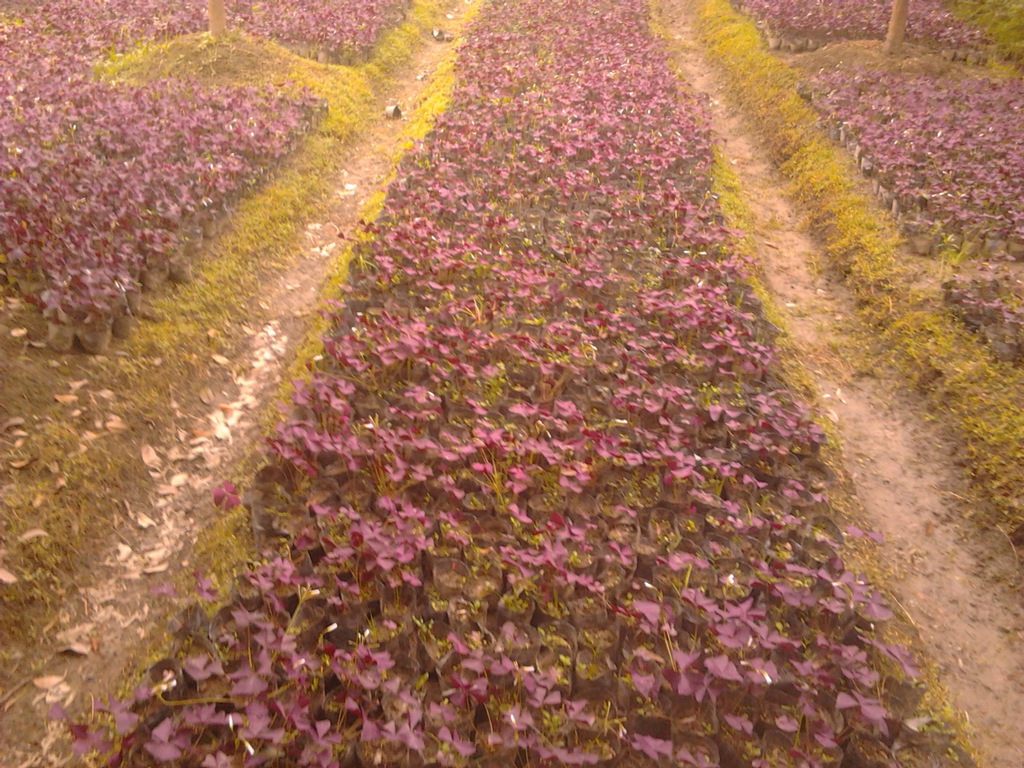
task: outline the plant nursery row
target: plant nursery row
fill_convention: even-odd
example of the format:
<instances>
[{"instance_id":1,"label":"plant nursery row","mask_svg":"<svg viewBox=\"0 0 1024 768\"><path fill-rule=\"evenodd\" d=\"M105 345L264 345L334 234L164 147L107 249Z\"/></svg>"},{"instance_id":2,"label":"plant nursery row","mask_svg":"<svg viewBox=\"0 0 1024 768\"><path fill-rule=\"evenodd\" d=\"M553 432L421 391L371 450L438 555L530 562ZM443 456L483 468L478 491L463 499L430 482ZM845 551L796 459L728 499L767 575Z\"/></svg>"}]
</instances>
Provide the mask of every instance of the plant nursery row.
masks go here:
<instances>
[{"instance_id":1,"label":"plant nursery row","mask_svg":"<svg viewBox=\"0 0 1024 768\"><path fill-rule=\"evenodd\" d=\"M815 0L739 0L738 6L757 19L769 35L794 40L810 40L816 45L826 42L840 40L884 39L892 9L891 0L831 0L827 4ZM954 16L940 0L915 0L909 4L906 32L907 38L916 43L958 49L976 49L990 42L982 32Z\"/></svg>"},{"instance_id":2,"label":"plant nursery row","mask_svg":"<svg viewBox=\"0 0 1024 768\"><path fill-rule=\"evenodd\" d=\"M815 104L835 122L836 139L841 128L845 141L853 145L863 170L877 178L895 212L901 215L907 234L927 237L920 250L927 254L939 247L942 237L959 236L991 256L1008 255L1024 260L1024 82L1017 78L954 78L925 75L911 77L866 71L851 73L838 71L820 76L814 85L822 94Z\"/></svg>"},{"instance_id":3,"label":"plant nursery row","mask_svg":"<svg viewBox=\"0 0 1024 768\"><path fill-rule=\"evenodd\" d=\"M156 40L204 31L207 26L207 4L200 2L177 3L166 0L107 0L93 3L80 0L46 0L10 14L20 24L31 25L61 39L71 48L93 59L97 53L113 50L122 51L144 41ZM225 9L229 27L291 46L306 44L313 53L323 49L333 57L357 60L365 57L382 31L404 17L408 0L333 0L316 4L295 0L277 0L273 3L225 0Z\"/></svg>"},{"instance_id":4,"label":"plant nursery row","mask_svg":"<svg viewBox=\"0 0 1024 768\"><path fill-rule=\"evenodd\" d=\"M815 102L828 121L834 138L848 145L863 172L871 178L876 194L899 220L913 250L920 255L936 255L957 260L968 258L977 274L955 275L944 284L944 299L965 324L985 339L996 358L1011 362L1024 362L1024 291L1011 266L1024 258L1024 80L980 77L943 78L932 75L910 77L864 71L856 74L837 72L818 77L814 86L823 93Z\"/></svg>"},{"instance_id":5,"label":"plant nursery row","mask_svg":"<svg viewBox=\"0 0 1024 768\"><path fill-rule=\"evenodd\" d=\"M50 344L60 351L70 348L76 337L88 351L104 351L112 333L126 333L138 310L141 290L154 288L168 279L188 280L191 261L203 240L216 234L236 202L297 145L303 132L314 126L325 105L308 94L247 87L207 87L185 80L162 80L141 85L98 81L91 68L106 56L144 42L204 29L203 5L131 0L99 3L59 0L0 16L0 142L0 268L8 281L41 308L50 326ZM273 7L234 3L236 23L251 34L271 36L291 45L311 45L363 55L384 27L400 20L405 2L339 2L311 6L297 2L276 3Z\"/></svg>"}]
</instances>

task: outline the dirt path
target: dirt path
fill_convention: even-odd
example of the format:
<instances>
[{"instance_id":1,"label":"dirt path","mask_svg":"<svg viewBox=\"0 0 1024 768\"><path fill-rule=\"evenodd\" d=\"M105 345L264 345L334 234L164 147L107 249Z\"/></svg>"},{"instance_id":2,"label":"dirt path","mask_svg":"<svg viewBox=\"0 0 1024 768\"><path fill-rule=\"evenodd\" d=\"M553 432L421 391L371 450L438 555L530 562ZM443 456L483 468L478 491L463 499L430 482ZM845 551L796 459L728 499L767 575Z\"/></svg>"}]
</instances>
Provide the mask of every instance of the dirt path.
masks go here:
<instances>
[{"instance_id":1,"label":"dirt path","mask_svg":"<svg viewBox=\"0 0 1024 768\"><path fill-rule=\"evenodd\" d=\"M248 321L249 346L234 358L216 360L209 381L198 385L202 400L193 409L171 403L177 417L176 429L140 449L154 483L156 502L147 510L125 507L107 542L95 545L108 554L96 568L93 583L78 586L81 600L64 606L43 638L27 638L24 647L12 651L22 674L19 681L0 694L0 768L22 768L74 764L67 750L64 725L47 721L46 712L55 701L73 710L87 705L87 697L115 691L129 663L134 663L182 603L196 596L175 594L173 584L194 569L189 559L192 546L217 513L210 505L211 488L240 465L262 441L262 416L275 404L283 374L307 329L324 279L341 249L343 239L358 228L361 209L368 196L387 181L396 152L407 136L400 122L384 119L385 105L399 104L405 120L412 119L438 65L453 52L452 45L425 38L409 66L398 76L378 105L379 120L345 152L346 158L328 214L307 226L304 245L293 266L266 285L257 315ZM468 3L456 6L449 31L457 28Z\"/></svg>"},{"instance_id":2,"label":"dirt path","mask_svg":"<svg viewBox=\"0 0 1024 768\"><path fill-rule=\"evenodd\" d=\"M960 522L968 511L961 470L955 464L947 440L912 396L898 391L899 384L880 371L856 367L849 362L863 358L863 348L851 325L855 307L842 285L827 278L815 266L823 261L812 237L800 226L801 214L783 195L784 184L758 145L756 132L728 100L714 72L701 56L684 4L673 0L665 4L665 22L680 53L681 74L697 89L709 95L716 142L739 178L756 220L754 231L766 283L782 311L796 351L813 378L824 414L834 422L857 504L866 523L886 537L877 554L882 568L892 576L887 590L917 631L921 649L935 664L955 706L963 711L972 729L973 742L990 768L1019 768L1024 765L1024 614L1021 610L1021 569L1011 543L998 533L968 535Z\"/></svg>"}]
</instances>

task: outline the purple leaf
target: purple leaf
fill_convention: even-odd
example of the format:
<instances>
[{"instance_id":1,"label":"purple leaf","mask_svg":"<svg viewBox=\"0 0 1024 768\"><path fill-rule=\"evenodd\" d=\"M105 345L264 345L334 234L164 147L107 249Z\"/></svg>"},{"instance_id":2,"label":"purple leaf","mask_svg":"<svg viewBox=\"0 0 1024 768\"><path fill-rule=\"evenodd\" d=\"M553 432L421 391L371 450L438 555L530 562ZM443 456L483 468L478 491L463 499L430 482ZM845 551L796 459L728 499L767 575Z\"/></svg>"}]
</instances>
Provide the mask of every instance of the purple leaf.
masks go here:
<instances>
[{"instance_id":1,"label":"purple leaf","mask_svg":"<svg viewBox=\"0 0 1024 768\"><path fill-rule=\"evenodd\" d=\"M723 718L729 726L748 735L752 735L754 726L752 722L747 717L739 715L725 714Z\"/></svg>"},{"instance_id":2,"label":"purple leaf","mask_svg":"<svg viewBox=\"0 0 1024 768\"><path fill-rule=\"evenodd\" d=\"M742 682L744 680L735 665L728 657L724 656L710 657L705 659L705 666L709 673L723 680L738 682Z\"/></svg>"},{"instance_id":3,"label":"purple leaf","mask_svg":"<svg viewBox=\"0 0 1024 768\"><path fill-rule=\"evenodd\" d=\"M213 487L212 496L214 505L222 508L226 510L233 508L241 503L234 485L228 481L224 481L220 485Z\"/></svg>"},{"instance_id":4,"label":"purple leaf","mask_svg":"<svg viewBox=\"0 0 1024 768\"><path fill-rule=\"evenodd\" d=\"M791 715L787 714L781 714L775 718L775 725L782 731L788 733L795 733L799 728L799 721Z\"/></svg>"},{"instance_id":5,"label":"purple leaf","mask_svg":"<svg viewBox=\"0 0 1024 768\"><path fill-rule=\"evenodd\" d=\"M634 734L631 738L631 745L636 749L655 761L672 756L673 752L673 746L671 741L641 734Z\"/></svg>"},{"instance_id":6,"label":"purple leaf","mask_svg":"<svg viewBox=\"0 0 1024 768\"><path fill-rule=\"evenodd\" d=\"M160 722L151 732L151 739L145 743L145 749L154 759L167 762L175 760L181 756L182 752L175 734L175 726L172 719L168 717Z\"/></svg>"},{"instance_id":7,"label":"purple leaf","mask_svg":"<svg viewBox=\"0 0 1024 768\"><path fill-rule=\"evenodd\" d=\"M846 709L859 706L859 701L850 694L845 692L841 692L837 695L836 702L836 709Z\"/></svg>"}]
</instances>

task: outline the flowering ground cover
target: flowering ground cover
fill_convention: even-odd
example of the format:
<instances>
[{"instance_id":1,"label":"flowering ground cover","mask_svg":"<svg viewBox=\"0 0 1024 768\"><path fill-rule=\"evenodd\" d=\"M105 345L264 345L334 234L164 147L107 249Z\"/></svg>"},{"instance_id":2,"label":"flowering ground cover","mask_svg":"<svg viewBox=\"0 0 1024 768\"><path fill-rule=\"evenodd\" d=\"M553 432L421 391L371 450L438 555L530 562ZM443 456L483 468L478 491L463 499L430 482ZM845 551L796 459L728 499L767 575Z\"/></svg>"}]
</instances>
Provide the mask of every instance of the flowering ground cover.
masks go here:
<instances>
[{"instance_id":1,"label":"flowering ground cover","mask_svg":"<svg viewBox=\"0 0 1024 768\"><path fill-rule=\"evenodd\" d=\"M193 82L163 80L140 86L99 82L90 76L91 66L110 51L122 51L138 42L202 29L202 5L139 2L93 3L62 0L29 7L0 20L0 97L4 104L0 119L0 264L8 280L42 309L50 325L51 347L68 350L77 338L88 351L103 351L112 334L128 330L126 319L138 311L140 290L157 286L168 277L187 280L190 261L204 237L213 235L237 200L296 146L301 134L315 123L321 109L319 100L302 93L238 87L207 88ZM320 45L355 56L366 52L384 25L396 22L405 3L361 3L356 14L347 2L317 6L315 13L296 3L269 15L253 5L237 4L245 25L255 33Z\"/></svg>"},{"instance_id":2,"label":"flowering ground cover","mask_svg":"<svg viewBox=\"0 0 1024 768\"><path fill-rule=\"evenodd\" d=\"M892 6L891 0L790 0L743 0L742 7L764 22L773 30L786 36L799 36L818 41L842 39L881 39L885 37ZM956 47L978 46L986 42L985 36L978 30L963 22L947 10L940 0L916 0L910 4L907 25L907 39L919 42L930 42Z\"/></svg>"},{"instance_id":3,"label":"flowering ground cover","mask_svg":"<svg viewBox=\"0 0 1024 768\"><path fill-rule=\"evenodd\" d=\"M86 724L73 725L77 749L108 752L111 765L472 765L551 764L818 766L872 753L896 738L914 700L895 701L913 667L905 651L882 641L874 627L890 615L877 592L846 568L837 548L843 537L823 497L822 432L772 375L771 338L709 191L710 144L700 99L678 93L640 1L590 3L523 1L488 5L461 54L458 89L425 143L407 156L369 239L356 248L352 283L309 379L296 385L294 407L270 441L267 462L244 495L225 483L214 496L220 505L247 504L256 535L274 554L239 578L224 604L199 576L201 600L180 615L172 654L153 665L132 699L103 705L114 735Z\"/></svg>"}]
</instances>

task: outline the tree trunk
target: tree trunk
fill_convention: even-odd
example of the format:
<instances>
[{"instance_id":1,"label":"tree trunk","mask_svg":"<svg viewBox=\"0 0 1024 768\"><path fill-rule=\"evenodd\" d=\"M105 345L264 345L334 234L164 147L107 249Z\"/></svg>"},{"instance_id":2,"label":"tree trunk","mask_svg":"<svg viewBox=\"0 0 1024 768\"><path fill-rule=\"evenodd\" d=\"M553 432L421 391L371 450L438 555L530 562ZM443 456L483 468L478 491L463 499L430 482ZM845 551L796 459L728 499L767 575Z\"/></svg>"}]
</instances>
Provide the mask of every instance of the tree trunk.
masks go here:
<instances>
[{"instance_id":1,"label":"tree trunk","mask_svg":"<svg viewBox=\"0 0 1024 768\"><path fill-rule=\"evenodd\" d=\"M894 54L898 53L905 37L909 0L894 0L887 34L883 49L886 54Z\"/></svg>"},{"instance_id":2,"label":"tree trunk","mask_svg":"<svg viewBox=\"0 0 1024 768\"><path fill-rule=\"evenodd\" d=\"M227 26L224 0L208 0L209 33L214 36L218 35L224 32Z\"/></svg>"}]
</instances>

